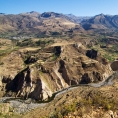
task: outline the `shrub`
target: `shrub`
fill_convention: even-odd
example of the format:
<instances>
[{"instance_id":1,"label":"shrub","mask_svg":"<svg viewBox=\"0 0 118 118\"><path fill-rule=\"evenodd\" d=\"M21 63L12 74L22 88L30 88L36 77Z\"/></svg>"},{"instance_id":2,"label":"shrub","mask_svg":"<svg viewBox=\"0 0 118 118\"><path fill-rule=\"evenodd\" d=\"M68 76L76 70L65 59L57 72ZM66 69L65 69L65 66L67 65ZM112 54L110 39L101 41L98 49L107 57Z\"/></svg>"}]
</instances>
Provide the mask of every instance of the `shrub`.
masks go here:
<instances>
[{"instance_id":1,"label":"shrub","mask_svg":"<svg viewBox=\"0 0 118 118\"><path fill-rule=\"evenodd\" d=\"M77 102L74 102L74 103L66 105L64 105L60 108L57 109L54 113L50 115L50 118L64 118L62 117L68 114L68 113L76 111L77 106L76 108L77 104Z\"/></svg>"},{"instance_id":2,"label":"shrub","mask_svg":"<svg viewBox=\"0 0 118 118\"><path fill-rule=\"evenodd\" d=\"M1 62L0 61L0 65L3 65L5 63Z\"/></svg>"}]
</instances>

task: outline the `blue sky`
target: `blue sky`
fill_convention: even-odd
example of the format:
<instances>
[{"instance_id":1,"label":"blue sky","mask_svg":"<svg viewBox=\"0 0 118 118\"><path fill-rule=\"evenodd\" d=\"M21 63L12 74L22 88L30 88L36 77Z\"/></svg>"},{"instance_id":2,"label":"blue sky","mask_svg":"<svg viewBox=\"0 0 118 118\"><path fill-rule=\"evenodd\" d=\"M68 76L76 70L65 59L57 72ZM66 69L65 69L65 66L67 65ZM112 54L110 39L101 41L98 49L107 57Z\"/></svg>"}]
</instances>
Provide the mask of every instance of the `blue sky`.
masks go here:
<instances>
[{"instance_id":1,"label":"blue sky","mask_svg":"<svg viewBox=\"0 0 118 118\"><path fill-rule=\"evenodd\" d=\"M118 14L118 0L0 0L0 13L15 14L23 13L24 12L36 11L41 13L44 12L52 11L55 12L67 14L73 14L77 16L91 16L96 15L101 13L105 14L109 14L114 15Z\"/></svg>"}]
</instances>

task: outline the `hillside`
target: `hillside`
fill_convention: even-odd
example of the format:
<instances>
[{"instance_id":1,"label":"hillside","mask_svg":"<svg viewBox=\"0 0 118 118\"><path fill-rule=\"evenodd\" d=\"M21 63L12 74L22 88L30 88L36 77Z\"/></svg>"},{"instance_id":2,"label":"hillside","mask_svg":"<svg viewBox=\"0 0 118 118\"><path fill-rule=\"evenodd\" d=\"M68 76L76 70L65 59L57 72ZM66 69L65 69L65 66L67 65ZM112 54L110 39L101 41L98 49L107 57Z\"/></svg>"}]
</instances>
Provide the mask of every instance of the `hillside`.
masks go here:
<instances>
[{"instance_id":1,"label":"hillside","mask_svg":"<svg viewBox=\"0 0 118 118\"><path fill-rule=\"evenodd\" d=\"M16 50L12 50L5 56L1 57L1 63L0 72L1 78L3 85L5 84L6 86L4 91L6 91L5 96L9 96L13 97L17 96L22 97L30 97L37 100L46 100L50 97L51 97L53 93L73 85L83 84L87 84L93 82L98 82L104 80L112 74L108 61L102 57L100 55L97 51L93 50L87 50L81 43L67 42L63 42L59 43L54 43L53 45L47 46L41 48L37 47L38 48L31 47L27 48L23 46ZM25 90L27 86L28 91L25 91ZM24 43L26 41L24 41L20 43ZM29 89L30 87L31 85L31 89Z\"/></svg>"},{"instance_id":2,"label":"hillside","mask_svg":"<svg viewBox=\"0 0 118 118\"><path fill-rule=\"evenodd\" d=\"M72 14L66 14L65 17L66 15L68 19L74 22L79 24L80 23L84 20L90 19L92 17L88 16L76 16Z\"/></svg>"},{"instance_id":3,"label":"hillside","mask_svg":"<svg viewBox=\"0 0 118 118\"><path fill-rule=\"evenodd\" d=\"M53 36L63 36L78 33L82 32L84 33L89 30L95 32L93 31L103 32L103 31L107 33L108 32L112 32L116 31L117 33L118 25L118 16L116 15L108 15L100 14L93 17L78 17L71 14L67 14L65 15L61 13L49 12L40 13L33 11L32 12L28 12L14 15L15 14L7 14L1 13L0 16L0 37L9 37L7 38L16 37L21 37L21 35L23 39L23 36L28 38L33 37Z\"/></svg>"},{"instance_id":4,"label":"hillside","mask_svg":"<svg viewBox=\"0 0 118 118\"><path fill-rule=\"evenodd\" d=\"M36 12L30 12L26 13L23 13L15 15L11 14L5 15L4 14L0 15L0 31L1 37L20 36L26 36L31 37L29 36L38 37L49 35L64 35L70 33L68 32L72 32L72 28L74 30L75 28L79 30L77 31L82 31L83 29L80 25L71 21L66 17L62 14L51 12L46 12L41 14Z\"/></svg>"},{"instance_id":5,"label":"hillside","mask_svg":"<svg viewBox=\"0 0 118 118\"><path fill-rule=\"evenodd\" d=\"M118 98L117 92L118 92L117 88L118 82L117 80L113 85L114 86L103 86L99 88L90 87L86 86L81 86L73 88L74 89L67 90L63 93L59 95L57 95L55 99L49 103L45 104L41 108L41 106L36 109L29 112L23 115L22 118L28 118L26 117L33 118L31 117L39 118L39 114L40 116L40 118L70 118L68 117L75 118L117 118L118 116L117 103L118 101L117 96Z\"/></svg>"},{"instance_id":6,"label":"hillside","mask_svg":"<svg viewBox=\"0 0 118 118\"><path fill-rule=\"evenodd\" d=\"M106 30L110 29L112 31L113 30L117 30L118 28L118 15L108 15L100 14L98 15L97 15L89 19L82 21L82 23L81 23L84 29L88 30L91 29L97 29L95 30L101 29L105 29L103 30L107 29Z\"/></svg>"}]
</instances>

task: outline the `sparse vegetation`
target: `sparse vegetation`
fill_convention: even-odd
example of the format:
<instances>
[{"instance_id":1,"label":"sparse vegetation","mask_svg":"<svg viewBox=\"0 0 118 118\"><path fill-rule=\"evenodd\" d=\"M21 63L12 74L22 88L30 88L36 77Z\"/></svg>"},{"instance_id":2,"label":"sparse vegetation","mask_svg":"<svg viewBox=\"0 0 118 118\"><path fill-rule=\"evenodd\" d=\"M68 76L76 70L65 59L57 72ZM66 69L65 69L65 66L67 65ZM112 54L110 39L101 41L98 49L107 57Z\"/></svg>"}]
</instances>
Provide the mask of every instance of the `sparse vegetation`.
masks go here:
<instances>
[{"instance_id":1,"label":"sparse vegetation","mask_svg":"<svg viewBox=\"0 0 118 118\"><path fill-rule=\"evenodd\" d=\"M113 55L109 56L111 55L106 54L102 56L105 56L103 57L109 60L111 62L115 60L113 59L115 59Z\"/></svg>"},{"instance_id":2,"label":"sparse vegetation","mask_svg":"<svg viewBox=\"0 0 118 118\"><path fill-rule=\"evenodd\" d=\"M59 56L54 54L51 58L51 61L55 61Z\"/></svg>"},{"instance_id":3,"label":"sparse vegetation","mask_svg":"<svg viewBox=\"0 0 118 118\"><path fill-rule=\"evenodd\" d=\"M1 62L0 61L0 65L3 65L5 63Z\"/></svg>"},{"instance_id":4,"label":"sparse vegetation","mask_svg":"<svg viewBox=\"0 0 118 118\"><path fill-rule=\"evenodd\" d=\"M0 118L21 118L21 116L17 114L12 113L8 113L6 114L0 114Z\"/></svg>"},{"instance_id":5,"label":"sparse vegetation","mask_svg":"<svg viewBox=\"0 0 118 118\"><path fill-rule=\"evenodd\" d=\"M69 115L67 114L73 112L77 110L77 103L75 101L74 103L66 105L64 105L60 108L57 108L55 112L52 114L51 113L49 117L52 118L63 118L63 116Z\"/></svg>"},{"instance_id":6,"label":"sparse vegetation","mask_svg":"<svg viewBox=\"0 0 118 118\"><path fill-rule=\"evenodd\" d=\"M100 92L92 94L90 93L89 95L91 96L87 96L83 98L81 98L78 102L76 101L69 104L64 105L64 104L60 107L55 109L57 110L48 116L51 118L63 118L64 116L68 116L68 114L73 114L75 112L77 115L78 116L82 117L84 114L90 113L92 109L97 109L101 108L103 111L107 111L110 110L114 111L117 107L116 101L113 99L108 99L108 97L103 95Z\"/></svg>"},{"instance_id":7,"label":"sparse vegetation","mask_svg":"<svg viewBox=\"0 0 118 118\"><path fill-rule=\"evenodd\" d=\"M107 110L114 110L115 108L116 103L115 102L113 99L109 99L105 96L104 96L101 94L97 93L91 97L85 98L82 99L79 103L79 107L84 107L88 106L89 107L93 106L97 108L101 107L102 109Z\"/></svg>"}]
</instances>

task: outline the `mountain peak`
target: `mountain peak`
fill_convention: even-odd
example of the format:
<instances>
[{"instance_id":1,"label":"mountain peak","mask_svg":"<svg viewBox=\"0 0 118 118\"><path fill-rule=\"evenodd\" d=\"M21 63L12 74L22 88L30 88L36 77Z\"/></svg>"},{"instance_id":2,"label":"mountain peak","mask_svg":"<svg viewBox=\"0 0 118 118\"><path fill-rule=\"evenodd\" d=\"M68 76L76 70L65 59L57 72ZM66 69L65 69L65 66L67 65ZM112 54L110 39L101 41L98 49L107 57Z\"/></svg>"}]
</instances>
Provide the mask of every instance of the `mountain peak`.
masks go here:
<instances>
[{"instance_id":1,"label":"mountain peak","mask_svg":"<svg viewBox=\"0 0 118 118\"><path fill-rule=\"evenodd\" d=\"M41 17L47 18L52 17L59 17L63 15L61 13L49 12L45 12L41 14Z\"/></svg>"},{"instance_id":2,"label":"mountain peak","mask_svg":"<svg viewBox=\"0 0 118 118\"><path fill-rule=\"evenodd\" d=\"M33 14L39 14L41 13L34 11L30 11L32 12L28 12L26 13Z\"/></svg>"},{"instance_id":3,"label":"mountain peak","mask_svg":"<svg viewBox=\"0 0 118 118\"><path fill-rule=\"evenodd\" d=\"M5 13L0 13L0 15L5 15Z\"/></svg>"},{"instance_id":4,"label":"mountain peak","mask_svg":"<svg viewBox=\"0 0 118 118\"><path fill-rule=\"evenodd\" d=\"M36 17L40 15L40 13L35 11L33 11L29 12L19 13L22 15L23 14L24 15L28 15L35 16Z\"/></svg>"}]
</instances>

